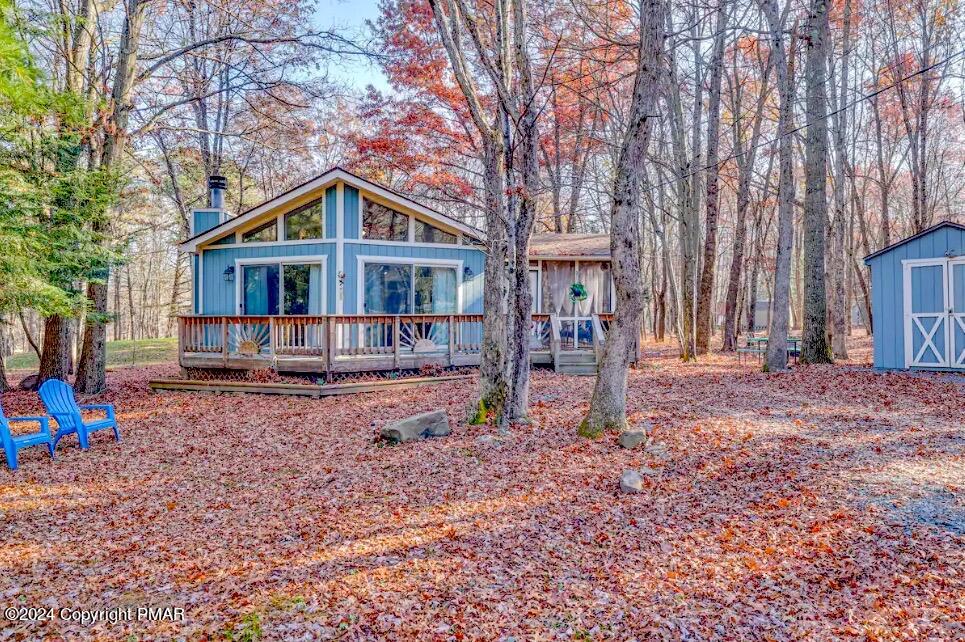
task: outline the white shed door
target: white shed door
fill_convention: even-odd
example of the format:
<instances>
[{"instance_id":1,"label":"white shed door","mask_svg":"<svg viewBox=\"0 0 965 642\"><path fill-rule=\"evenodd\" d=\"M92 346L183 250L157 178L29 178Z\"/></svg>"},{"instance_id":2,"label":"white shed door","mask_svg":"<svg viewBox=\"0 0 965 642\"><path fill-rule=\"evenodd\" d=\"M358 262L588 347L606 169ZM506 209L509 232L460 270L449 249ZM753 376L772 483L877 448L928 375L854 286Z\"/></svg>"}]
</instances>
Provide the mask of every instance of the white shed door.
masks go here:
<instances>
[{"instance_id":1,"label":"white shed door","mask_svg":"<svg viewBox=\"0 0 965 642\"><path fill-rule=\"evenodd\" d=\"M965 258L949 260L948 269L949 316L950 354L950 365L954 368L965 368Z\"/></svg>"},{"instance_id":2,"label":"white shed door","mask_svg":"<svg viewBox=\"0 0 965 642\"><path fill-rule=\"evenodd\" d=\"M935 259L906 262L904 266L905 338L906 367L949 367L950 340L949 285L948 259Z\"/></svg>"}]
</instances>

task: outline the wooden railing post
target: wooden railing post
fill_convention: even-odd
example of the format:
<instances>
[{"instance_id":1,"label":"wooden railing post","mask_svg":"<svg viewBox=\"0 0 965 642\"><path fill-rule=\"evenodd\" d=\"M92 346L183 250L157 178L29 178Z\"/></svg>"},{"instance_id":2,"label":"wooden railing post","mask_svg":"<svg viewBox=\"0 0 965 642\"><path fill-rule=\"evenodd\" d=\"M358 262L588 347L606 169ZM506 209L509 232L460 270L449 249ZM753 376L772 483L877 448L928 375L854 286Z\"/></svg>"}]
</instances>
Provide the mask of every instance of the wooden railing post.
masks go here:
<instances>
[{"instance_id":1,"label":"wooden railing post","mask_svg":"<svg viewBox=\"0 0 965 642\"><path fill-rule=\"evenodd\" d=\"M449 362L450 366L454 365L455 347L455 325L454 318L451 314L448 318L448 340Z\"/></svg>"},{"instance_id":2,"label":"wooden railing post","mask_svg":"<svg viewBox=\"0 0 965 642\"><path fill-rule=\"evenodd\" d=\"M401 322L400 317L396 315L393 320L393 349L394 361L393 359L394 369L399 370L401 363L401 357L400 353L401 347Z\"/></svg>"},{"instance_id":3,"label":"wooden railing post","mask_svg":"<svg viewBox=\"0 0 965 642\"><path fill-rule=\"evenodd\" d=\"M328 317L327 342L326 352L328 356L327 359L327 381L331 382L331 372L334 360L337 354L337 337L336 333L337 325L337 317Z\"/></svg>"},{"instance_id":4,"label":"wooden railing post","mask_svg":"<svg viewBox=\"0 0 965 642\"><path fill-rule=\"evenodd\" d=\"M222 354L223 366L227 368L229 348L229 327L227 318L223 318L222 323Z\"/></svg>"},{"instance_id":5,"label":"wooden railing post","mask_svg":"<svg viewBox=\"0 0 965 642\"><path fill-rule=\"evenodd\" d=\"M559 359L561 339L560 334L560 323L557 315L551 313L550 318L551 333L550 336L550 346L555 370L559 371Z\"/></svg>"}]
</instances>

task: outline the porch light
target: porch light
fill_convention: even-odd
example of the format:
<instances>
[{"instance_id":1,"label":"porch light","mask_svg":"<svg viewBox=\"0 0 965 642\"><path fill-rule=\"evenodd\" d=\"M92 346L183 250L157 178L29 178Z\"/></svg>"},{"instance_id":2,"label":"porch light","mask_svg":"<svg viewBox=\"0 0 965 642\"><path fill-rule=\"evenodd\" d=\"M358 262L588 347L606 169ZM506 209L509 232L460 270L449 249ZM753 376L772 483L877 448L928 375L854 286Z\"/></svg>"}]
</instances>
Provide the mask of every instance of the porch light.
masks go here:
<instances>
[{"instance_id":1,"label":"porch light","mask_svg":"<svg viewBox=\"0 0 965 642\"><path fill-rule=\"evenodd\" d=\"M468 266L464 266L463 274L465 279L471 279L474 275L474 273L471 267L467 265Z\"/></svg>"},{"instance_id":2,"label":"porch light","mask_svg":"<svg viewBox=\"0 0 965 642\"><path fill-rule=\"evenodd\" d=\"M229 266L224 270L223 275L224 281L229 282L234 281L234 276L235 270L234 266Z\"/></svg>"}]
</instances>

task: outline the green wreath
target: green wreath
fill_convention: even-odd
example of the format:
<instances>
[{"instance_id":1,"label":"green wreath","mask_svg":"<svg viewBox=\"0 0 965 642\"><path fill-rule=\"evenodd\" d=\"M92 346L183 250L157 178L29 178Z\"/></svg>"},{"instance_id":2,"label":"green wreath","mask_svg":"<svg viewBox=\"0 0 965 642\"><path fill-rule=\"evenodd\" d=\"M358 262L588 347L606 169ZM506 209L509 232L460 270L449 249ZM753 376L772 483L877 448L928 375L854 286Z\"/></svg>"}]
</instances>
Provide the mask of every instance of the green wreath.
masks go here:
<instances>
[{"instance_id":1,"label":"green wreath","mask_svg":"<svg viewBox=\"0 0 965 642\"><path fill-rule=\"evenodd\" d=\"M588 297L588 293L584 284L578 282L572 284L569 289L569 297L572 302L580 302L585 301Z\"/></svg>"}]
</instances>

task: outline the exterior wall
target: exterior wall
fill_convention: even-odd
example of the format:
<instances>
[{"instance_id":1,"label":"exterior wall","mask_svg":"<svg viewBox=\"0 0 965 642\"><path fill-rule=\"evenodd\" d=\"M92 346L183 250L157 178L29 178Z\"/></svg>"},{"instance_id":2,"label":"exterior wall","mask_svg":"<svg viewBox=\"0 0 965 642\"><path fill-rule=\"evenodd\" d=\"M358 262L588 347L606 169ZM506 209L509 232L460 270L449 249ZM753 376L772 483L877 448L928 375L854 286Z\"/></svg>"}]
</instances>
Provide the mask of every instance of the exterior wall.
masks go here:
<instances>
[{"instance_id":1,"label":"exterior wall","mask_svg":"<svg viewBox=\"0 0 965 642\"><path fill-rule=\"evenodd\" d=\"M344 212L344 239L359 239L359 225L360 197L359 190L354 187L346 185L344 189L344 199L345 205Z\"/></svg>"},{"instance_id":2,"label":"exterior wall","mask_svg":"<svg viewBox=\"0 0 965 642\"><path fill-rule=\"evenodd\" d=\"M229 315L238 314L236 295L236 281L242 277L237 271L232 282L224 281L224 272L227 267L234 267L236 259L267 258L310 256L327 256L325 270L326 294L325 313L333 314L335 310L335 243L322 241L317 243L304 243L286 244L282 243L243 245L221 248L214 246L203 250L200 255L203 266L201 278L202 285L203 307L198 313L208 315Z\"/></svg>"},{"instance_id":3,"label":"exterior wall","mask_svg":"<svg viewBox=\"0 0 965 642\"><path fill-rule=\"evenodd\" d=\"M337 190L335 186L327 188L325 195L325 213L324 234L326 238L336 238L337 226L336 220L337 216Z\"/></svg>"},{"instance_id":4,"label":"exterior wall","mask_svg":"<svg viewBox=\"0 0 965 642\"><path fill-rule=\"evenodd\" d=\"M965 252L965 231L949 227L943 227L873 258L869 262L872 274L872 300L874 343L874 366L880 369L905 369L905 362L903 261L913 259L944 258L948 252ZM916 303L920 305L933 304L941 292L921 290L916 293Z\"/></svg>"},{"instance_id":5,"label":"exterior wall","mask_svg":"<svg viewBox=\"0 0 965 642\"><path fill-rule=\"evenodd\" d=\"M207 231L221 223L222 212L216 209L214 210L194 210L192 213L192 236Z\"/></svg>"}]
</instances>

